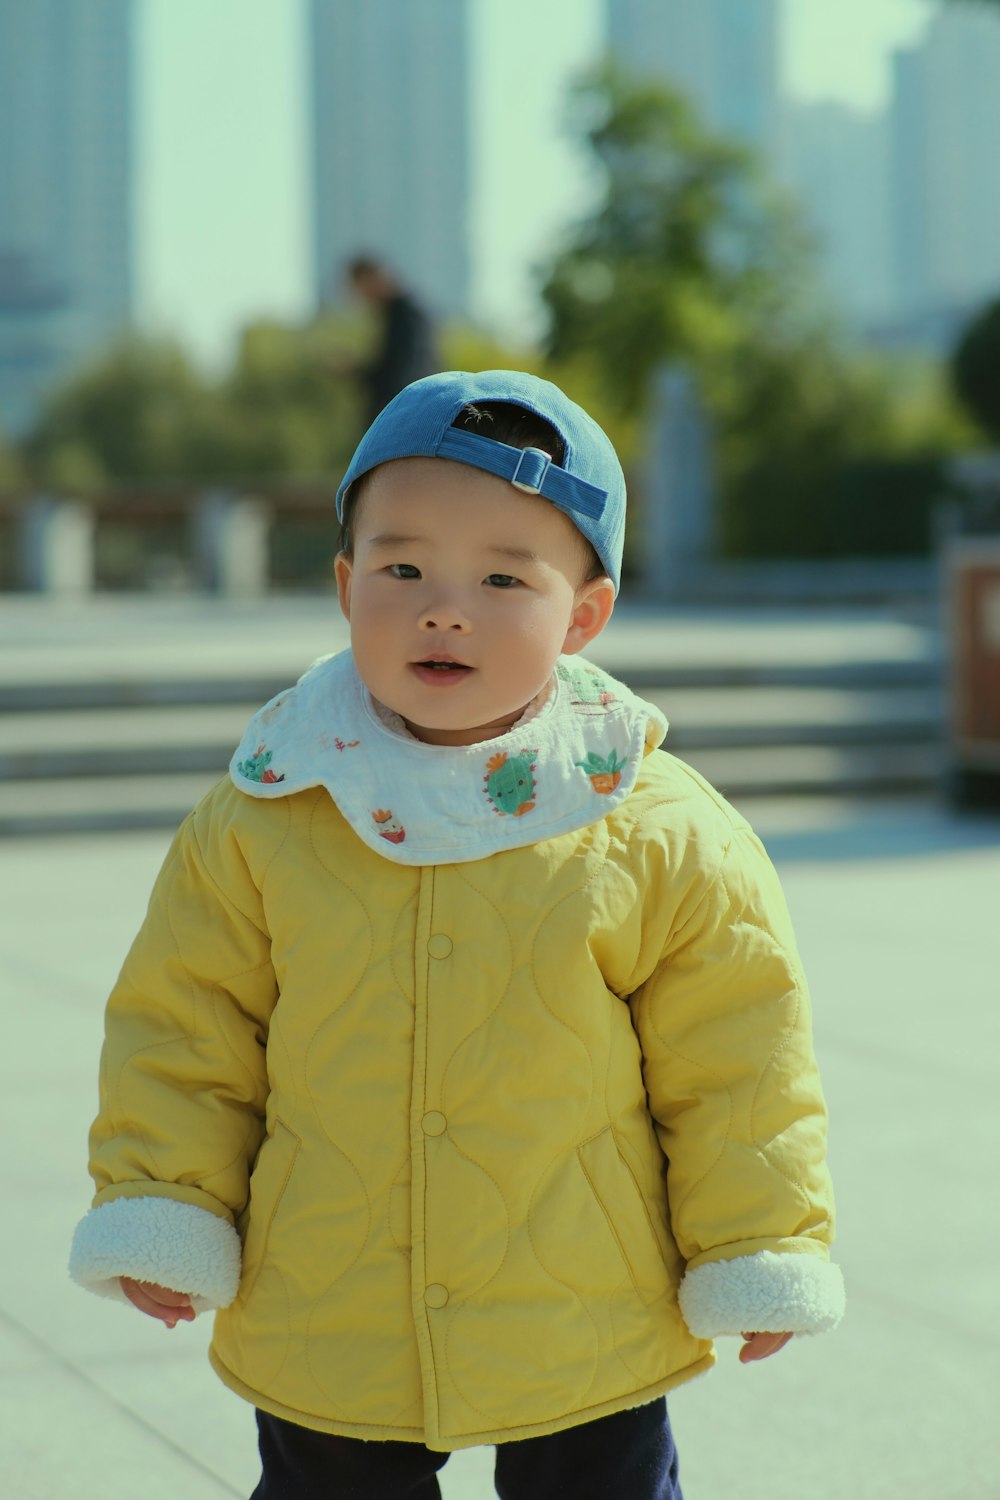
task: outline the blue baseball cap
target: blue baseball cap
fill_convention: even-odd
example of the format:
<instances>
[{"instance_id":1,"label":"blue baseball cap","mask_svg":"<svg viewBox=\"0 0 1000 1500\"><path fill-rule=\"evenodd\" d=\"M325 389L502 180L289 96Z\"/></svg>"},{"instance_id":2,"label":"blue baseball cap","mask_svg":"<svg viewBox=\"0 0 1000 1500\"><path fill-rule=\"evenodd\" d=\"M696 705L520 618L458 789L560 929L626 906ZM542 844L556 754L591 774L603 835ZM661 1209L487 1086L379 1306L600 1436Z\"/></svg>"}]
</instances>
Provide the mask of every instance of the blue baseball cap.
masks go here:
<instances>
[{"instance_id":1,"label":"blue baseball cap","mask_svg":"<svg viewBox=\"0 0 1000 1500\"><path fill-rule=\"evenodd\" d=\"M599 425L553 383L523 372L496 370L475 373L456 371L438 373L413 382L392 399L371 424L355 452L337 493L337 516L342 522L345 497L355 480L385 462L406 457L435 457L457 461L496 475L523 492L542 495L564 512L592 545L618 592L624 536L626 501L625 479L614 447ZM515 448L476 432L457 429L451 425L466 406L499 401L527 409L553 425L565 447L561 466L538 448Z\"/></svg>"}]
</instances>

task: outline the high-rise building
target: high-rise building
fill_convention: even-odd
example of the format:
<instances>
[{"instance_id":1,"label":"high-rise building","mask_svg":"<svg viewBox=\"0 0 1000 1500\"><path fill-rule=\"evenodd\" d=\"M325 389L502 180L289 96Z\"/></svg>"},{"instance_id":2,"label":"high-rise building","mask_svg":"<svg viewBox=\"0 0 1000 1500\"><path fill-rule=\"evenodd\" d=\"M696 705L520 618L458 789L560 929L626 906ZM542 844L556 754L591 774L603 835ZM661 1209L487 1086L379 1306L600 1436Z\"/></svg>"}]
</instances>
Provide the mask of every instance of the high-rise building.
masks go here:
<instances>
[{"instance_id":1,"label":"high-rise building","mask_svg":"<svg viewBox=\"0 0 1000 1500\"><path fill-rule=\"evenodd\" d=\"M0 427L16 436L29 427L49 389L128 323L132 302L132 0L0 0Z\"/></svg>"},{"instance_id":2,"label":"high-rise building","mask_svg":"<svg viewBox=\"0 0 1000 1500\"><path fill-rule=\"evenodd\" d=\"M314 235L314 270L318 302L337 302L343 298L342 267L355 255L368 252L386 261L438 315L462 314L467 308L469 284L468 167L468 4L458 0L311 0L311 37Z\"/></svg>"},{"instance_id":3,"label":"high-rise building","mask_svg":"<svg viewBox=\"0 0 1000 1500\"><path fill-rule=\"evenodd\" d=\"M895 54L891 114L894 272L899 289L900 315L911 324L938 330L945 341L984 300L1000 296L1000 195L997 191L996 144L1000 137L1000 13L991 7L946 7L933 17L920 44Z\"/></svg>"},{"instance_id":4,"label":"high-rise building","mask_svg":"<svg viewBox=\"0 0 1000 1500\"><path fill-rule=\"evenodd\" d=\"M707 124L718 133L732 137L770 157L777 151L779 132L778 45L778 0L606 0L608 49L631 73L662 78L687 95Z\"/></svg>"},{"instance_id":5,"label":"high-rise building","mask_svg":"<svg viewBox=\"0 0 1000 1500\"><path fill-rule=\"evenodd\" d=\"M885 114L865 114L835 102L789 105L786 112L786 143L783 173L803 208L806 223L815 238L818 260L834 305L857 329L868 330L884 325L895 313L895 292L891 266L889 140Z\"/></svg>"}]
</instances>

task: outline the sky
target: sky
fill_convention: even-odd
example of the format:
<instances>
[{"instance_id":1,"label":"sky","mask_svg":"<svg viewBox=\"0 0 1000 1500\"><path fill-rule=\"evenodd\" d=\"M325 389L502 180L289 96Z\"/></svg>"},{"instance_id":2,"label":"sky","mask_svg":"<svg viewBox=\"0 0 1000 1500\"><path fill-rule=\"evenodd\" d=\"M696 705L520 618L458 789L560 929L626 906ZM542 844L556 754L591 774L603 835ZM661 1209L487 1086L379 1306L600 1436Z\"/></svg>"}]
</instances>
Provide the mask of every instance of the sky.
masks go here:
<instances>
[{"instance_id":1,"label":"sky","mask_svg":"<svg viewBox=\"0 0 1000 1500\"><path fill-rule=\"evenodd\" d=\"M137 301L140 323L153 332L175 334L208 365L224 362L239 326L257 315L292 320L307 316L312 298L308 217L304 0L138 0L137 164L138 168ZM556 242L561 227L585 210L593 185L563 132L561 115L566 83L601 51L600 0L474 0L471 144L474 178L470 228L474 262L473 306L478 322L510 337L538 331L530 270ZM891 49L919 39L933 6L930 0L783 0L782 79L785 94L798 101L833 99L870 112L886 103Z\"/></svg>"}]
</instances>

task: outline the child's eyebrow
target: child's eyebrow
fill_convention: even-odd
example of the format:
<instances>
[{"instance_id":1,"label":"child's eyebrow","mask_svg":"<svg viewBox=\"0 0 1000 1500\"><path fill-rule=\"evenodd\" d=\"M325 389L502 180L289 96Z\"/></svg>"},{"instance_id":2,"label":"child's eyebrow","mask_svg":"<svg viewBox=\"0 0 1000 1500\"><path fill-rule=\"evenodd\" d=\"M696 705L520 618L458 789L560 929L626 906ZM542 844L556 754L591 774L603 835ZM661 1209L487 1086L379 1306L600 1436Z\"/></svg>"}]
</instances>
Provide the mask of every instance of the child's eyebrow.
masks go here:
<instances>
[{"instance_id":1,"label":"child's eyebrow","mask_svg":"<svg viewBox=\"0 0 1000 1500\"><path fill-rule=\"evenodd\" d=\"M371 537L368 544L372 547L391 548L417 544L430 545L430 539L425 537L395 533L380 533ZM486 550L494 555L517 561L535 563L539 561L539 554L532 549L496 543L488 546Z\"/></svg>"},{"instance_id":2,"label":"child's eyebrow","mask_svg":"<svg viewBox=\"0 0 1000 1500\"><path fill-rule=\"evenodd\" d=\"M497 544L491 546L487 549L495 555L518 561L535 563L539 561L539 554L531 549Z\"/></svg>"},{"instance_id":3,"label":"child's eyebrow","mask_svg":"<svg viewBox=\"0 0 1000 1500\"><path fill-rule=\"evenodd\" d=\"M369 538L369 545L375 547L396 547L422 543L427 545L428 539L423 537L391 533L381 533Z\"/></svg>"}]
</instances>

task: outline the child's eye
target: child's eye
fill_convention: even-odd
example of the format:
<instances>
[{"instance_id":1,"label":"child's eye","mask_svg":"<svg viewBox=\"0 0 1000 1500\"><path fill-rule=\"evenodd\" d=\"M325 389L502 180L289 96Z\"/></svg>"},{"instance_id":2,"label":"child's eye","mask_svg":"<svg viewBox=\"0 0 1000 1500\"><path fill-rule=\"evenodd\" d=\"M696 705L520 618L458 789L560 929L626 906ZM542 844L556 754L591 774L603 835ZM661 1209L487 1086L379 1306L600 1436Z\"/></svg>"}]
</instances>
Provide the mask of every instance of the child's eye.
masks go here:
<instances>
[{"instance_id":1,"label":"child's eye","mask_svg":"<svg viewBox=\"0 0 1000 1500\"><path fill-rule=\"evenodd\" d=\"M407 564L394 564L389 566L390 573L395 577L402 580L406 580L417 579L421 576L418 568L413 565Z\"/></svg>"},{"instance_id":2,"label":"child's eye","mask_svg":"<svg viewBox=\"0 0 1000 1500\"><path fill-rule=\"evenodd\" d=\"M518 580L514 576L499 573L495 573L488 576L486 580L491 586L502 589L508 589L517 584Z\"/></svg>"}]
</instances>

